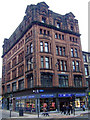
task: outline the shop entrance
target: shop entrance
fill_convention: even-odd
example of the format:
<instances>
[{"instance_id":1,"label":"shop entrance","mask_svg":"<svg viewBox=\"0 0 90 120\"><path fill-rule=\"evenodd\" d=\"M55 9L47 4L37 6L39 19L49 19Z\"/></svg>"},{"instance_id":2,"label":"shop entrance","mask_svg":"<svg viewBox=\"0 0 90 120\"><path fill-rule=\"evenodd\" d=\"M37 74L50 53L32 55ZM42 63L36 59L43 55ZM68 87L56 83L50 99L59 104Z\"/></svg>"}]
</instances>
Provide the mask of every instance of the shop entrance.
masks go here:
<instances>
[{"instance_id":1,"label":"shop entrance","mask_svg":"<svg viewBox=\"0 0 90 120\"><path fill-rule=\"evenodd\" d=\"M62 105L66 105L66 106L70 104L70 98L61 98L59 99L60 111L62 110L60 109L64 106Z\"/></svg>"}]
</instances>

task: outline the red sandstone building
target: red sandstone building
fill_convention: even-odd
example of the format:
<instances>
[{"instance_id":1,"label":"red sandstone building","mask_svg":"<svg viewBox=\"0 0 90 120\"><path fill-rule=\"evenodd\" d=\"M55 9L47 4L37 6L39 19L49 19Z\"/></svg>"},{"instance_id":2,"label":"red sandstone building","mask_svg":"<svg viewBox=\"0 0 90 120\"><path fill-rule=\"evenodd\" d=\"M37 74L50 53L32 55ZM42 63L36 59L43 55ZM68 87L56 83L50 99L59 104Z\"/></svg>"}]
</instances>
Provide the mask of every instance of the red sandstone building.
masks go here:
<instances>
[{"instance_id":1,"label":"red sandstone building","mask_svg":"<svg viewBox=\"0 0 90 120\"><path fill-rule=\"evenodd\" d=\"M48 107L48 111L53 111L60 110L63 104L67 104L72 103L72 96L75 95L75 107L80 107L83 102L85 103L86 97L86 92L85 94L86 86L84 67L82 53L78 23L78 20L76 20L74 15L71 12L64 15L58 14L48 9L49 7L45 2L41 2L36 5L28 5L26 10L25 12L26 14L20 24L14 32L10 37L9 39L5 39L4 42L2 59L3 57L2 87L3 103L3 107L7 109L9 109L10 105L10 101L11 97L13 98L13 102L12 102L14 110L18 110L21 106L25 111L30 111L32 108L32 112L36 112L37 110L37 102L38 100L39 107L39 111L42 111L46 104Z\"/></svg>"}]
</instances>

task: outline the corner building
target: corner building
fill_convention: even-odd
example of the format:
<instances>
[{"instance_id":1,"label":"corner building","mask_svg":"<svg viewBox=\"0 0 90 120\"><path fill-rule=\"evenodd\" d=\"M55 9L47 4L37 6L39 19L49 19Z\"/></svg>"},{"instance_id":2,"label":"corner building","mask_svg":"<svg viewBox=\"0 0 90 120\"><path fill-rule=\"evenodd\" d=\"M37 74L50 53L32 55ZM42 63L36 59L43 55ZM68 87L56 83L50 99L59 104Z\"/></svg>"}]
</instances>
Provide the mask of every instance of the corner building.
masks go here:
<instances>
[{"instance_id":1,"label":"corner building","mask_svg":"<svg viewBox=\"0 0 90 120\"><path fill-rule=\"evenodd\" d=\"M26 111L33 112L37 112L37 105L39 105L39 111L41 112L43 111L43 107L48 106L48 111L53 111L60 110L63 104L69 105L67 104L72 103L72 95L75 94L75 104L76 108L80 107L82 103L86 101L86 84L85 77L83 60L82 53L78 23L78 22L72 12L68 13L64 15L61 15L50 10L48 5L44 2L41 2L36 5L28 5L25 12L26 14L20 24L16 29L9 39L4 39L3 52L2 58L3 58L2 86L3 104L3 108L10 109L10 105L12 104L13 110L17 110L21 107ZM12 98L12 103L9 102Z\"/></svg>"}]
</instances>

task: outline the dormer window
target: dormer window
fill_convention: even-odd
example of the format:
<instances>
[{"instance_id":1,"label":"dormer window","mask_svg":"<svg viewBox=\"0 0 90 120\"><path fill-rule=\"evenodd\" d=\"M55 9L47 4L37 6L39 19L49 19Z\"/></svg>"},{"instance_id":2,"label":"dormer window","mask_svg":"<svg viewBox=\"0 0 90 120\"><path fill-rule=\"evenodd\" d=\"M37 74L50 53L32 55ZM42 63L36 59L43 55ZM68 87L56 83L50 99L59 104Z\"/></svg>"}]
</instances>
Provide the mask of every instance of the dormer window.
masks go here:
<instances>
[{"instance_id":1,"label":"dormer window","mask_svg":"<svg viewBox=\"0 0 90 120\"><path fill-rule=\"evenodd\" d=\"M74 30L74 26L72 24L71 26L71 31L73 31Z\"/></svg>"},{"instance_id":2,"label":"dormer window","mask_svg":"<svg viewBox=\"0 0 90 120\"><path fill-rule=\"evenodd\" d=\"M46 18L44 17L42 17L42 23L46 23Z\"/></svg>"},{"instance_id":3,"label":"dormer window","mask_svg":"<svg viewBox=\"0 0 90 120\"><path fill-rule=\"evenodd\" d=\"M61 23L57 22L57 28L60 28L60 24Z\"/></svg>"}]
</instances>

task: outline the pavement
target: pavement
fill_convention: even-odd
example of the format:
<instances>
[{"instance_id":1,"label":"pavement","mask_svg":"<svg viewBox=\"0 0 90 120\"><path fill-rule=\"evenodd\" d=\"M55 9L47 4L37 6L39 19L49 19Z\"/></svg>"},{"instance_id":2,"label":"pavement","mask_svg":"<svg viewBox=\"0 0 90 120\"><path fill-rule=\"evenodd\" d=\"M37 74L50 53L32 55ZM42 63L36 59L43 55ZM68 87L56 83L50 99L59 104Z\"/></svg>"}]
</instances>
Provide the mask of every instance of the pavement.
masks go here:
<instances>
[{"instance_id":1,"label":"pavement","mask_svg":"<svg viewBox=\"0 0 90 120\"><path fill-rule=\"evenodd\" d=\"M39 118L46 119L60 118L71 118L81 116L83 117L84 114L90 113L90 109L89 111L87 110L83 111L75 111L75 116L74 114L66 115L62 114L59 112L49 112L49 116L45 116L41 114L43 113L39 113ZM38 118L38 114L29 113L31 114L24 113L23 116L19 116L19 113L14 111L11 112L11 118L33 118L31 119L35 118L33 119ZM6 113L10 114L10 111L8 110L2 110L2 114ZM9 119L10 117L10 116L8 117ZM5 118L5 117L4 116L4 118Z\"/></svg>"}]
</instances>

